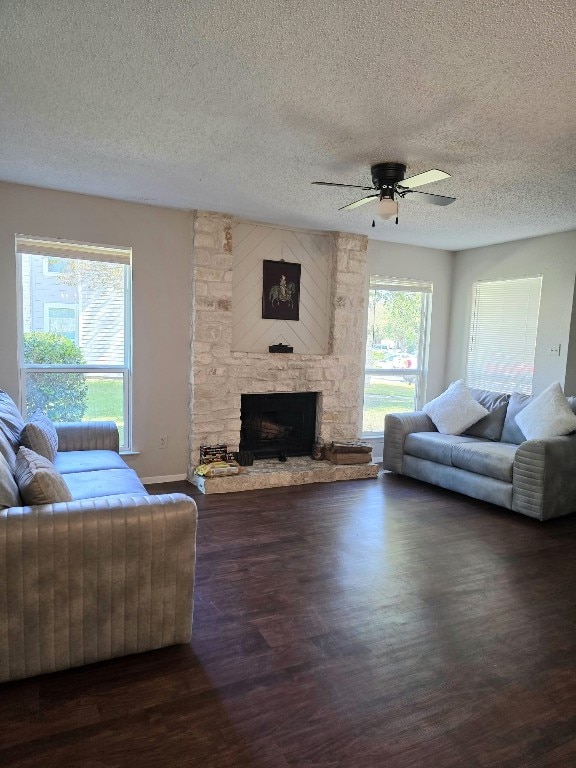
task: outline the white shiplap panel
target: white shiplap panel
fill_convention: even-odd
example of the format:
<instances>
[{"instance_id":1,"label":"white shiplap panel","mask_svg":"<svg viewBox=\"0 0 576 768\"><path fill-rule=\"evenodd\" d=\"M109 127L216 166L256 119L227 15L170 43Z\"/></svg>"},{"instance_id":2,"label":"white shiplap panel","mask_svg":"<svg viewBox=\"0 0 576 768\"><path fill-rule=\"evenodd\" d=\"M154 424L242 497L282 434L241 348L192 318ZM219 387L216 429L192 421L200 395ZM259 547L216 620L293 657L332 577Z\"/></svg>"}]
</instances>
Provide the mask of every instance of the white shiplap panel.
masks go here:
<instances>
[{"instance_id":1,"label":"white shiplap panel","mask_svg":"<svg viewBox=\"0 0 576 768\"><path fill-rule=\"evenodd\" d=\"M296 353L307 354L325 354L328 350L330 312L331 248L328 236L240 222L233 226L233 330L232 349L238 351L266 352L271 344L282 342L293 346ZM266 259L301 263L300 321L269 320L261 318L262 296L262 262Z\"/></svg>"}]
</instances>

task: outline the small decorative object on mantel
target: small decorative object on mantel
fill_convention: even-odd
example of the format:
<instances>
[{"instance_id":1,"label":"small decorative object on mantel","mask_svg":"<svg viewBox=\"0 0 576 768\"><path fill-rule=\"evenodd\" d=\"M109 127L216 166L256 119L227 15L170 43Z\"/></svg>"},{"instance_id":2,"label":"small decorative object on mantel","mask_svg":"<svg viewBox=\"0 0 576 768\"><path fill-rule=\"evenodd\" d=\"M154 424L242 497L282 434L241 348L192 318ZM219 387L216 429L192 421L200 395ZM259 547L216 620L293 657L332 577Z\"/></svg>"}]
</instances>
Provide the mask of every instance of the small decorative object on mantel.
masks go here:
<instances>
[{"instance_id":1,"label":"small decorative object on mantel","mask_svg":"<svg viewBox=\"0 0 576 768\"><path fill-rule=\"evenodd\" d=\"M326 447L325 458L335 464L363 464L371 462L371 458L372 446L362 441L351 441L347 442L332 442Z\"/></svg>"},{"instance_id":2,"label":"small decorative object on mantel","mask_svg":"<svg viewBox=\"0 0 576 768\"><path fill-rule=\"evenodd\" d=\"M287 320L299 320L300 277L301 273L301 264L279 261L263 260L263 269L262 318L266 319Z\"/></svg>"},{"instance_id":3,"label":"small decorative object on mantel","mask_svg":"<svg viewBox=\"0 0 576 768\"><path fill-rule=\"evenodd\" d=\"M269 346L269 353L293 353L293 347L282 343L277 344Z\"/></svg>"}]
</instances>

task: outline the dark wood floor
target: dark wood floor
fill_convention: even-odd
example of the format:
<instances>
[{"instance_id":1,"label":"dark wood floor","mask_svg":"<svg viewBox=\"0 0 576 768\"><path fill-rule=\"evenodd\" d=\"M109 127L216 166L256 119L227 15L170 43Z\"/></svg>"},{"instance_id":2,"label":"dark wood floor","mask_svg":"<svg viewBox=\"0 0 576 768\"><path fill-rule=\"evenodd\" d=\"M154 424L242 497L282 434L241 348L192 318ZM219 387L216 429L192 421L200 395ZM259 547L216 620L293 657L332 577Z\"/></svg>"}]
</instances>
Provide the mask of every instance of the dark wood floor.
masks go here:
<instances>
[{"instance_id":1,"label":"dark wood floor","mask_svg":"<svg viewBox=\"0 0 576 768\"><path fill-rule=\"evenodd\" d=\"M177 647L16 683L0 687L0 766L108 768L112 766L232 768L531 768L576 767L576 516L544 524L406 479L386 475L379 479L205 497L194 494L200 510L194 635L191 647ZM192 490L181 482L161 490Z\"/></svg>"}]
</instances>

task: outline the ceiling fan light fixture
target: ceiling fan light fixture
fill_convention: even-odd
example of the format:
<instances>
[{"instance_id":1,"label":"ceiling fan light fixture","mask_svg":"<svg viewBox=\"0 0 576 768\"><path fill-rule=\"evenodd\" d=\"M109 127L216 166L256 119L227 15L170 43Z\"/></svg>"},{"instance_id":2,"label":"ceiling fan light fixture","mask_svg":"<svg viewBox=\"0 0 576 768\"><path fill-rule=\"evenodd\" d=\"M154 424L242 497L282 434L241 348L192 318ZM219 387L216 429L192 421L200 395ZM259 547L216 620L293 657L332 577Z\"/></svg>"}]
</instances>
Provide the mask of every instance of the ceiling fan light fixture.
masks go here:
<instances>
[{"instance_id":1,"label":"ceiling fan light fixture","mask_svg":"<svg viewBox=\"0 0 576 768\"><path fill-rule=\"evenodd\" d=\"M396 200L389 198L382 198L377 204L376 209L376 213L379 218L384 220L388 220L398 215L398 204Z\"/></svg>"}]
</instances>

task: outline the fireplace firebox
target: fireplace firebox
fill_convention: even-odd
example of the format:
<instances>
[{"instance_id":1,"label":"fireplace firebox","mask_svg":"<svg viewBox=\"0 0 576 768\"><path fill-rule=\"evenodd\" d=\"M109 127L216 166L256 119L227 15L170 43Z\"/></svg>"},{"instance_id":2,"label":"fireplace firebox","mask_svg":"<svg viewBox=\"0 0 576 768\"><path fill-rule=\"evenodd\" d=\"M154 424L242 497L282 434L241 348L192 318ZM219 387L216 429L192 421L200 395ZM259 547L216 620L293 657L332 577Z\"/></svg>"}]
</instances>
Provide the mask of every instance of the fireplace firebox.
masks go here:
<instances>
[{"instance_id":1,"label":"fireplace firebox","mask_svg":"<svg viewBox=\"0 0 576 768\"><path fill-rule=\"evenodd\" d=\"M251 451L256 458L270 458L280 456L297 456L310 455L315 441L316 423L317 393L275 393L241 395L241 422L240 451Z\"/></svg>"}]
</instances>

